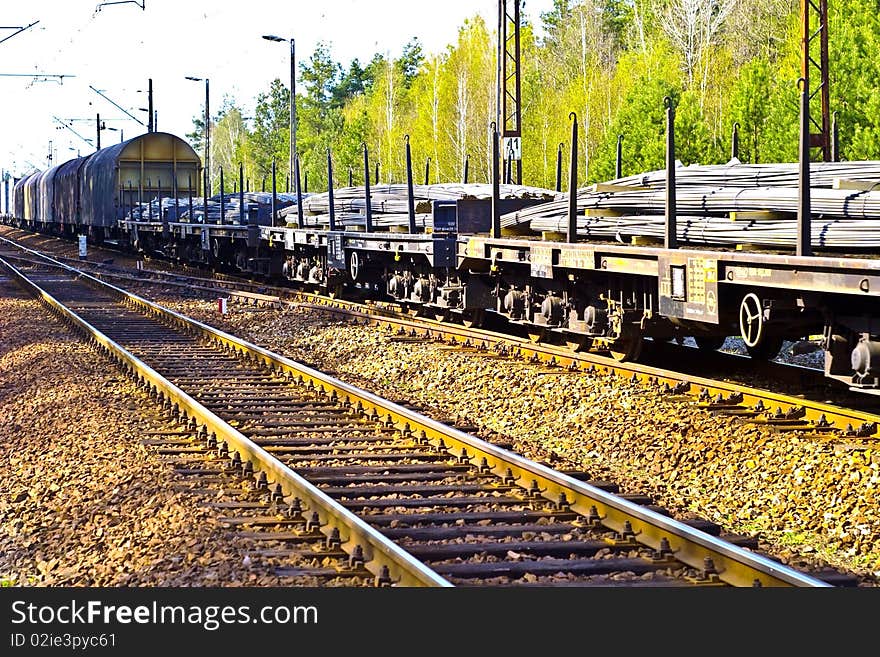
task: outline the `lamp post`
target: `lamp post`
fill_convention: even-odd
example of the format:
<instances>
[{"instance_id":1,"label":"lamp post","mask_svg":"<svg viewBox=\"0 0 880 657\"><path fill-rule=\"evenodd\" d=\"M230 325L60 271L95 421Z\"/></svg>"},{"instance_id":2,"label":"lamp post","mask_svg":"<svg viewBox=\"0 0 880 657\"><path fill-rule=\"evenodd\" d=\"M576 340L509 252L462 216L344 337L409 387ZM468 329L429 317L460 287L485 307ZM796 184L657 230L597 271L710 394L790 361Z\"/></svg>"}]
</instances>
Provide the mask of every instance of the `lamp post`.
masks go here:
<instances>
[{"instance_id":1,"label":"lamp post","mask_svg":"<svg viewBox=\"0 0 880 657\"><path fill-rule=\"evenodd\" d=\"M289 38L290 50L290 136L289 159L289 166L288 179L294 182L295 187L297 183L294 174L294 161L297 153L296 142L296 118L295 87L295 39ZM273 35L263 35L263 39L275 42L283 42L287 39ZM296 187L293 192L300 191Z\"/></svg>"},{"instance_id":2,"label":"lamp post","mask_svg":"<svg viewBox=\"0 0 880 657\"><path fill-rule=\"evenodd\" d=\"M204 80L205 84L205 118L204 122L205 134L205 172L204 209L205 214L207 217L207 201L211 191L210 172L210 122L209 99L209 79L190 76L185 76L187 80L199 82Z\"/></svg>"}]
</instances>

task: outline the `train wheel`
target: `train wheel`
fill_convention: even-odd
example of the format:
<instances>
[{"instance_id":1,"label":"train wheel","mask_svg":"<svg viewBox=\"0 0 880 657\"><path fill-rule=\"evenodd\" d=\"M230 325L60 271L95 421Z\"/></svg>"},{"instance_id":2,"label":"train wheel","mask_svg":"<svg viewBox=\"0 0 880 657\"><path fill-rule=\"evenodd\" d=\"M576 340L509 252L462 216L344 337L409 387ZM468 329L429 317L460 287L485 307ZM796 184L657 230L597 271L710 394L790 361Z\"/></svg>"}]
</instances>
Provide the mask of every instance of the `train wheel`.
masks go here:
<instances>
[{"instance_id":1,"label":"train wheel","mask_svg":"<svg viewBox=\"0 0 880 657\"><path fill-rule=\"evenodd\" d=\"M756 346L745 346L748 352L750 357L757 360L771 360L777 356L782 346L783 341L782 337L776 336L765 336Z\"/></svg>"},{"instance_id":2,"label":"train wheel","mask_svg":"<svg viewBox=\"0 0 880 657\"><path fill-rule=\"evenodd\" d=\"M590 338L586 336L568 335L566 338L566 345L569 350L576 352L584 351L588 349L592 342Z\"/></svg>"},{"instance_id":3,"label":"train wheel","mask_svg":"<svg viewBox=\"0 0 880 657\"><path fill-rule=\"evenodd\" d=\"M742 299L739 311L739 322L742 339L748 348L756 348L764 341L765 333L763 306L761 299L755 293L748 293Z\"/></svg>"},{"instance_id":4,"label":"train wheel","mask_svg":"<svg viewBox=\"0 0 880 657\"><path fill-rule=\"evenodd\" d=\"M643 336L636 329L624 330L620 338L616 340L609 345L609 351L612 358L619 362L629 362L638 360L642 352L644 343Z\"/></svg>"},{"instance_id":5,"label":"train wheel","mask_svg":"<svg viewBox=\"0 0 880 657\"><path fill-rule=\"evenodd\" d=\"M538 343L544 340L547 336L547 329L543 327L530 326L528 329L528 336L530 341L534 343Z\"/></svg>"},{"instance_id":6,"label":"train wheel","mask_svg":"<svg viewBox=\"0 0 880 657\"><path fill-rule=\"evenodd\" d=\"M723 345L726 339L724 336L694 336L694 340L698 349L702 351L714 351L720 349Z\"/></svg>"},{"instance_id":7,"label":"train wheel","mask_svg":"<svg viewBox=\"0 0 880 657\"><path fill-rule=\"evenodd\" d=\"M485 313L484 309L469 309L462 311L462 322L465 327L470 328L478 328L483 325L485 318Z\"/></svg>"}]
</instances>

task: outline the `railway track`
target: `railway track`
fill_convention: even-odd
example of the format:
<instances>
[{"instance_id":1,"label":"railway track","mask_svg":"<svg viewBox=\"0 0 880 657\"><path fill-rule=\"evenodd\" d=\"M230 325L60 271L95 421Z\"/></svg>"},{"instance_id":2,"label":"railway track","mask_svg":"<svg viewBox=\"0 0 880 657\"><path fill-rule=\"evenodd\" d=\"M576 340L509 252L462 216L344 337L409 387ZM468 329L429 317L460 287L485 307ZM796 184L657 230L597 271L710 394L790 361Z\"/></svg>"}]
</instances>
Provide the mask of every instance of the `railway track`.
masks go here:
<instances>
[{"instance_id":1,"label":"railway track","mask_svg":"<svg viewBox=\"0 0 880 657\"><path fill-rule=\"evenodd\" d=\"M598 353L580 352L524 337L415 316L398 303L336 299L314 293L219 275L210 278L154 269L135 270L106 263L89 263L97 278L129 282L154 281L184 289L223 293L228 298L246 304L280 307L292 305L317 308L361 323L382 326L404 339L438 341L451 347L543 363L549 367L585 371L595 375L620 376L661 390L673 401L694 403L712 413L741 418L801 437L817 440L832 440L846 444L871 444L880 437L880 416L877 397L830 387L820 371L800 366L763 362L737 355L657 344L653 358L646 363L622 363ZM717 379L701 375L707 371L723 373ZM68 263L77 264L73 258L66 258Z\"/></svg>"},{"instance_id":2,"label":"railway track","mask_svg":"<svg viewBox=\"0 0 880 657\"><path fill-rule=\"evenodd\" d=\"M710 412L743 418L808 438L871 443L880 436L880 416L874 396L831 389L820 371L800 366L761 362L745 357L718 352L709 353L673 345L656 345L655 356L646 363L623 363L597 353L580 352L514 335L413 316L397 303L351 301L331 298L317 294L223 276L212 278L149 269L137 270L100 263L92 263L92 273L99 278L130 283L151 281L183 289L217 293L241 303L277 307L294 306L315 308L362 323L382 326L404 339L440 341L449 346L538 362L554 367L585 371L598 375L619 376L661 389L671 400L695 403ZM707 370L724 374L724 380L700 375ZM758 385L746 383L758 379Z\"/></svg>"},{"instance_id":3,"label":"railway track","mask_svg":"<svg viewBox=\"0 0 880 657\"><path fill-rule=\"evenodd\" d=\"M249 493L225 505L227 523L241 526L276 559L290 559L292 565L277 568L280 575L344 576L381 585L501 585L728 586L827 586L822 578L804 574L753 552L754 539L718 536L669 517L644 498L615 495L613 484L581 480L583 474L558 472L175 313L58 262L28 263L29 275L4 261L9 273L87 335L178 418L183 433L151 437L157 449L195 460L182 474L210 481L233 471Z\"/></svg>"}]
</instances>

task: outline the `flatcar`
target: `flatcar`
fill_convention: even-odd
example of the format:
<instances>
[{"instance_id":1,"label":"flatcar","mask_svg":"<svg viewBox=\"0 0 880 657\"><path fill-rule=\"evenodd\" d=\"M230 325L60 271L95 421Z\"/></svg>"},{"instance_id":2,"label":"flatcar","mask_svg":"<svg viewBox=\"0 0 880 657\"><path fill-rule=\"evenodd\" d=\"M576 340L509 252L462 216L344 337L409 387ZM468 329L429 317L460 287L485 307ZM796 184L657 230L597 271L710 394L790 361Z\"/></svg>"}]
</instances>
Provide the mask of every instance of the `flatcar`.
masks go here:
<instances>
[{"instance_id":1,"label":"flatcar","mask_svg":"<svg viewBox=\"0 0 880 657\"><path fill-rule=\"evenodd\" d=\"M557 339L575 349L600 346L620 360L638 360L645 339L664 340L692 337L701 349L717 349L727 336L740 336L754 358L772 358L784 341L822 335L826 376L862 392L880 393L880 258L831 254L810 256L687 245L669 248L580 239L552 241L529 236L503 235L489 202L434 203L432 230L398 232L370 227L275 225L241 203L239 217L205 223L167 210L145 219L130 209L164 197L199 196L200 159L185 141L166 133L150 133L19 180L14 189L14 215L6 220L28 228L66 235L86 232L92 241L114 241L123 247L279 278L336 295L367 293L401 302L413 311L477 326L492 312L522 326L537 339Z\"/></svg>"}]
</instances>

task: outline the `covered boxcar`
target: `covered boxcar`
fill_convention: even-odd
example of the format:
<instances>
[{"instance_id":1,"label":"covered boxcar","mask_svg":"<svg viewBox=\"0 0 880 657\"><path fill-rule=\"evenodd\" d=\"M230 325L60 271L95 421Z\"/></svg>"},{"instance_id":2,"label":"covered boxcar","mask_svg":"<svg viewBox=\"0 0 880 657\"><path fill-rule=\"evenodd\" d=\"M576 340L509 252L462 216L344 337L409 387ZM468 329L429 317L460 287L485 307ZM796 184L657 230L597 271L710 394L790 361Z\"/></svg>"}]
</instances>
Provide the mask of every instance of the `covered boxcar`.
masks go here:
<instances>
[{"instance_id":1,"label":"covered boxcar","mask_svg":"<svg viewBox=\"0 0 880 657\"><path fill-rule=\"evenodd\" d=\"M200 195L201 161L190 145L180 138L168 133L151 132L108 147L87 156L71 160L46 171L33 173L19 180L13 191L15 216L22 225L54 232L71 234L86 230L94 241L116 236L117 222L134 206L166 197Z\"/></svg>"},{"instance_id":2,"label":"covered boxcar","mask_svg":"<svg viewBox=\"0 0 880 657\"><path fill-rule=\"evenodd\" d=\"M134 205L165 197L172 197L185 192L198 196L201 165L199 157L188 143L169 133L153 132L103 149L89 156L81 168L80 184L81 224L88 226L93 236L109 236L116 228L117 221ZM197 186L190 191L189 184Z\"/></svg>"},{"instance_id":3,"label":"covered boxcar","mask_svg":"<svg viewBox=\"0 0 880 657\"><path fill-rule=\"evenodd\" d=\"M56 167L55 181L53 193L54 198L55 216L59 232L70 235L75 232L76 226L80 224L81 208L80 199L81 171L88 157L71 160Z\"/></svg>"}]
</instances>

